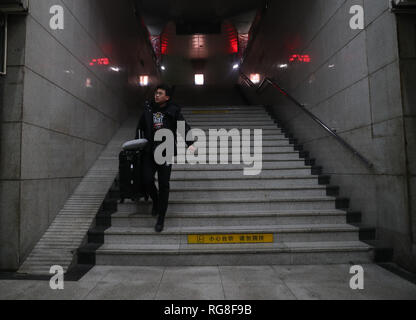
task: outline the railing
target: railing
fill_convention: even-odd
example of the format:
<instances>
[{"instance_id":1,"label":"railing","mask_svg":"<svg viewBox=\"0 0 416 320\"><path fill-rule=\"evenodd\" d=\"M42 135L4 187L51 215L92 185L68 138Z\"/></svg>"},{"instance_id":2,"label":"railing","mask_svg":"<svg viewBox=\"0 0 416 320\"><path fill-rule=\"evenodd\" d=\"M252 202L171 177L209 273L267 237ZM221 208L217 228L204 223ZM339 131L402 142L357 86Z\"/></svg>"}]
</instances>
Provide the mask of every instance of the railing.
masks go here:
<instances>
[{"instance_id":1,"label":"railing","mask_svg":"<svg viewBox=\"0 0 416 320\"><path fill-rule=\"evenodd\" d=\"M320 126L326 131L332 135L336 140L349 150L358 158L369 168L373 168L375 166L363 156L342 138L322 121L311 112L303 105L292 96L272 79L268 77L264 78L264 79L258 87L242 72L240 72L241 77L245 83L251 87L256 89L256 94L261 94L263 89L266 84L270 85L276 89L290 100L296 105L305 113L310 117Z\"/></svg>"},{"instance_id":2,"label":"railing","mask_svg":"<svg viewBox=\"0 0 416 320\"><path fill-rule=\"evenodd\" d=\"M414 0L391 0L390 3L390 8L393 13L404 14L416 14L416 1Z\"/></svg>"}]
</instances>

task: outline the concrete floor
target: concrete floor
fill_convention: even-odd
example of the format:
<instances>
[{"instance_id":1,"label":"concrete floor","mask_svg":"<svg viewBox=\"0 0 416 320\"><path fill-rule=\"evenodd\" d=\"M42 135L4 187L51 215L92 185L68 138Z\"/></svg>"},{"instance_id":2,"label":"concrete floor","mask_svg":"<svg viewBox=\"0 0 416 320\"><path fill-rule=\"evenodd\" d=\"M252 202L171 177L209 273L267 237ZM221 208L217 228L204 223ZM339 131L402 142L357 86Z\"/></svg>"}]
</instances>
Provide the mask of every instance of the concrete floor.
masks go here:
<instances>
[{"instance_id":1,"label":"concrete floor","mask_svg":"<svg viewBox=\"0 0 416 320\"><path fill-rule=\"evenodd\" d=\"M225 299L236 300L243 300L323 299L416 299L416 285L375 264L363 265L364 271L364 290L352 290L349 286L350 279L353 275L349 274L350 265L279 266L248 266L230 267L226 266L212 267L126 267L96 266L77 282L65 281L63 290L51 290L48 281L16 280L0 280L0 300L31 299L70 299L95 300L100 299L175 300L221 300Z\"/></svg>"}]
</instances>

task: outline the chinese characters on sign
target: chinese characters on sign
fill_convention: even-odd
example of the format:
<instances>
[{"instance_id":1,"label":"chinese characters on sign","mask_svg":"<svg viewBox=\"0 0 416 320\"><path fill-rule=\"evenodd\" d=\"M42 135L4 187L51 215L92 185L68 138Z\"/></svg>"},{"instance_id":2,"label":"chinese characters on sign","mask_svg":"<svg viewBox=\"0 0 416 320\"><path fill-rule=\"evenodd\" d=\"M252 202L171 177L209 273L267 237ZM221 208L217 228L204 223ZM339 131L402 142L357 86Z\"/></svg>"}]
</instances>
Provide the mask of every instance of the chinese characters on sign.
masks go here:
<instances>
[{"instance_id":1,"label":"chinese characters on sign","mask_svg":"<svg viewBox=\"0 0 416 320\"><path fill-rule=\"evenodd\" d=\"M233 234L225 235L215 234L209 235L206 234L202 235L188 235L188 244L218 244L241 243L273 243L273 234Z\"/></svg>"}]
</instances>

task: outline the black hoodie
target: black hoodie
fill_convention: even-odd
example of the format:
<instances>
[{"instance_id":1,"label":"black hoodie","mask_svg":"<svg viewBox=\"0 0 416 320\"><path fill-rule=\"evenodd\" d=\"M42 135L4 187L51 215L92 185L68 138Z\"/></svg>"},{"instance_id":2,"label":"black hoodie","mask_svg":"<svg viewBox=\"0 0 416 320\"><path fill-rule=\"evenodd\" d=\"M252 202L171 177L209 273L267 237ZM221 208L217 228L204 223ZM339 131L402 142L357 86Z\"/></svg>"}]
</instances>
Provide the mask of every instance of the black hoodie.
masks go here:
<instances>
[{"instance_id":1,"label":"black hoodie","mask_svg":"<svg viewBox=\"0 0 416 320\"><path fill-rule=\"evenodd\" d=\"M185 138L191 128L184 118L181 112L181 108L172 102L170 100L165 107L161 107L154 103L151 104L147 101L146 101L144 110L136 130L136 139L143 138L147 139L149 142L148 146L145 148L145 152L154 152L157 145L162 142L154 142L154 136L156 131L163 128L171 130L174 135L175 140L174 151L174 155L177 156L177 121L185 121ZM194 140L186 140L185 143L188 147L194 144Z\"/></svg>"}]
</instances>

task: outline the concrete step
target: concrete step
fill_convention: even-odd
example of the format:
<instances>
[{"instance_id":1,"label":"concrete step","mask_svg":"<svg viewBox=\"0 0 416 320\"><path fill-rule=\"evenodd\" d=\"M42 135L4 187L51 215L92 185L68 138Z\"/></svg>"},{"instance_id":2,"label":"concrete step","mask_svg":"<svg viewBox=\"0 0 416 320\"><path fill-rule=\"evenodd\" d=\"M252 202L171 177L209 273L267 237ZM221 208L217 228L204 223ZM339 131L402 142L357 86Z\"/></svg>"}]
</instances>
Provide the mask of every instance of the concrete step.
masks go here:
<instances>
[{"instance_id":1,"label":"concrete step","mask_svg":"<svg viewBox=\"0 0 416 320\"><path fill-rule=\"evenodd\" d=\"M204 131L213 130L213 129L218 130L224 129L228 131L232 130L233 129L237 129L240 131L243 129L252 129L250 130L258 129L262 129L264 133L271 134L282 134L282 130L275 125L247 125L241 126L234 124L220 124L216 125L203 125L193 126L192 129L200 129ZM238 134L242 135L242 131ZM250 134L253 135L253 133Z\"/></svg>"},{"instance_id":2,"label":"concrete step","mask_svg":"<svg viewBox=\"0 0 416 320\"><path fill-rule=\"evenodd\" d=\"M246 143L248 144L249 142L250 146L253 146L255 142L260 141L262 142L262 146L265 147L272 147L287 146L291 145L289 141L290 140L285 138L283 139L279 139L267 140L255 138L252 135L250 140L246 137L240 137L235 140L241 142L241 146ZM228 139L228 148L232 147L232 139ZM221 139L217 141L217 146L220 146ZM209 140L207 142L207 146L210 147Z\"/></svg>"},{"instance_id":3,"label":"concrete step","mask_svg":"<svg viewBox=\"0 0 416 320\"><path fill-rule=\"evenodd\" d=\"M209 112L207 113L214 112L225 112L223 111L233 112L258 111L267 112L265 108L262 106L249 107L245 106L239 106L233 107L227 106L207 107L199 107L185 106L187 107L182 107L181 110L183 112L191 112L196 111Z\"/></svg>"},{"instance_id":4,"label":"concrete step","mask_svg":"<svg viewBox=\"0 0 416 320\"><path fill-rule=\"evenodd\" d=\"M186 112L182 111L182 114L186 120L189 118L193 117L204 118L219 119L226 118L224 119L231 118L250 118L255 117L262 118L266 118L271 119L270 115L263 111L227 111L215 113L213 112L196 111L194 112Z\"/></svg>"},{"instance_id":5,"label":"concrete step","mask_svg":"<svg viewBox=\"0 0 416 320\"><path fill-rule=\"evenodd\" d=\"M214 212L223 211L236 211L240 210L245 211L283 210L309 210L336 209L335 198L327 196L325 197L280 198L260 199L220 199L203 199L181 200L170 200L167 213L181 211L185 213L210 211ZM130 213L151 213L151 205L142 201L132 205Z\"/></svg>"},{"instance_id":6,"label":"concrete step","mask_svg":"<svg viewBox=\"0 0 416 320\"><path fill-rule=\"evenodd\" d=\"M181 186L175 183L175 184L170 186L170 192L196 192L205 193L216 192L220 191L223 192L244 192L248 191L259 192L268 192L273 191L279 192L294 191L305 192L315 190L318 192L326 192L327 186L310 183L310 185L305 185L293 186L287 185L277 186L279 185L266 186L263 184L239 184L236 186L225 186L221 187L216 185L203 186L197 185L186 187Z\"/></svg>"},{"instance_id":7,"label":"concrete step","mask_svg":"<svg viewBox=\"0 0 416 320\"><path fill-rule=\"evenodd\" d=\"M207 189L207 188L196 190L192 188L171 188L169 200L205 199L218 199L218 200L230 198L239 199L268 199L278 197L287 197L291 198L304 196L307 197L323 197L327 195L326 187L304 187L302 188L275 188L243 189L237 188L233 189L217 188L213 188Z\"/></svg>"},{"instance_id":8,"label":"concrete step","mask_svg":"<svg viewBox=\"0 0 416 320\"><path fill-rule=\"evenodd\" d=\"M301 159L298 152L293 146L289 146L269 147L271 148L275 148L275 150L264 150L262 146L256 146L256 150L254 150L254 145L251 150L247 148L238 152L238 148L233 152L231 148L217 149L212 148L206 149L199 147L197 152L193 153L189 153L186 148L177 148L177 156L174 157L174 164L178 163L179 161L187 163L198 163L198 161L202 164L211 162L213 164L231 164L233 160L233 154L238 163L258 161L257 162L268 160L272 160L276 158L279 159L282 154L287 154L293 152L298 153L298 159ZM178 159L179 155L183 160Z\"/></svg>"},{"instance_id":9,"label":"concrete step","mask_svg":"<svg viewBox=\"0 0 416 320\"><path fill-rule=\"evenodd\" d=\"M214 128L205 127L203 128L198 128L205 132L206 135L208 135L210 129L213 130L218 131L223 130L221 129L228 131L224 134L219 134L220 138L222 136L243 136L243 132L240 128L237 132L238 133L230 132L235 127L226 128L222 127ZM275 138L281 138L279 139L285 138L285 134L280 130L282 129L269 129L256 128L252 129L251 128L250 136L254 136L254 131L252 130L257 129L262 129L262 135L264 140L265 140L265 136L278 136Z\"/></svg>"},{"instance_id":10,"label":"concrete step","mask_svg":"<svg viewBox=\"0 0 416 320\"><path fill-rule=\"evenodd\" d=\"M31 255L32 262L31 260L31 265L41 265L45 263L46 262L50 261L56 264L56 265L69 264L70 264L73 259L73 257L72 255L66 256L43 256L33 255L32 257Z\"/></svg>"},{"instance_id":11,"label":"concrete step","mask_svg":"<svg viewBox=\"0 0 416 320\"><path fill-rule=\"evenodd\" d=\"M268 188L273 187L287 188L288 187L299 187L318 186L318 176L305 175L303 176L281 177L275 178L252 176L242 176L232 179L217 179L213 178L197 179L198 178L190 179L171 179L170 184L170 188L199 188L197 187L206 188L212 187L223 188L232 188L238 186L244 185L249 188L264 187ZM158 180L156 174L156 184Z\"/></svg>"},{"instance_id":12,"label":"concrete step","mask_svg":"<svg viewBox=\"0 0 416 320\"><path fill-rule=\"evenodd\" d=\"M251 141L256 140L269 141L290 140L283 133L275 134L265 134L264 131L261 138L260 136L260 139L252 133L251 131L249 136L243 135L242 131L237 133L237 134L229 130L226 134L219 132L218 136L219 138L223 137L227 138L231 141L232 138L242 141ZM202 130L207 134L208 134L209 130Z\"/></svg>"},{"instance_id":13,"label":"concrete step","mask_svg":"<svg viewBox=\"0 0 416 320\"><path fill-rule=\"evenodd\" d=\"M241 177L245 177L243 169L239 170L225 170L184 171L178 171L176 170L171 172L171 179L186 179L190 178L195 179L202 179L206 178L215 179L233 179ZM302 167L285 168L275 169L264 169L258 174L255 175L260 178L263 177L273 178L292 176L306 175L311 174L311 170L312 170L310 166L304 166ZM251 172L256 173L251 167L246 167L247 172Z\"/></svg>"},{"instance_id":14,"label":"concrete step","mask_svg":"<svg viewBox=\"0 0 416 320\"><path fill-rule=\"evenodd\" d=\"M249 105L229 104L225 104L223 105L201 105L183 106L181 107L182 111L184 109L207 109L211 110L212 109L241 109L260 108L264 108L263 105L259 104L260 105Z\"/></svg>"},{"instance_id":15,"label":"concrete step","mask_svg":"<svg viewBox=\"0 0 416 320\"><path fill-rule=\"evenodd\" d=\"M359 264L372 262L373 256L373 250L367 245L358 241L340 242L287 242L283 243L261 244L212 245L208 246L182 244L166 245L162 246L158 245L122 245L124 246L106 244L100 247L96 253L96 261L98 265L148 266L192 266L241 265L286 265L341 264L350 263Z\"/></svg>"},{"instance_id":16,"label":"concrete step","mask_svg":"<svg viewBox=\"0 0 416 320\"><path fill-rule=\"evenodd\" d=\"M228 212L206 212L194 213L172 212L166 217L166 225L173 227L190 227L213 226L243 226L254 225L258 226L279 225L316 224L344 224L346 221L346 212L341 210L317 210L293 211L288 210L286 211L272 211L250 212L246 211ZM131 227L137 227L152 228L155 224L155 218L149 215L124 213L122 210L112 215L111 219L113 227L118 227L122 228Z\"/></svg>"},{"instance_id":17,"label":"concrete step","mask_svg":"<svg viewBox=\"0 0 416 320\"><path fill-rule=\"evenodd\" d=\"M358 241L358 228L350 225L343 224L337 225L333 224L325 225L320 224L306 225L283 225L255 226L215 226L193 227L173 227L165 224L165 230L161 233L156 233L153 228L125 228L111 227L105 231L105 244L131 245L148 244L184 244L188 243L188 235L223 235L256 234L273 234L273 243L294 242L338 241Z\"/></svg>"},{"instance_id":18,"label":"concrete step","mask_svg":"<svg viewBox=\"0 0 416 320\"><path fill-rule=\"evenodd\" d=\"M193 165L188 163L189 164L173 164L172 171L188 170L193 171L216 170L240 170L246 166L243 164L209 164L209 162L206 164L197 164ZM285 161L265 162L261 165L263 169L276 169L287 168L300 167L305 166L304 160L287 160Z\"/></svg>"},{"instance_id":19,"label":"concrete step","mask_svg":"<svg viewBox=\"0 0 416 320\"><path fill-rule=\"evenodd\" d=\"M272 121L226 121L228 122L220 121L222 122L214 120L210 121L191 121L187 122L193 127L204 128L217 128L215 127L224 128L259 128L276 129L280 129L277 124Z\"/></svg>"},{"instance_id":20,"label":"concrete step","mask_svg":"<svg viewBox=\"0 0 416 320\"><path fill-rule=\"evenodd\" d=\"M296 152L299 154L292 145L287 146L271 147L265 147L265 148L258 146L256 148L261 151L254 153L254 147L253 144L250 148L246 147L244 149L240 147L240 152L233 152L237 154L242 154L242 152L247 153L252 157L256 156L256 159L260 159L268 154L278 154ZM200 154L201 155L208 155L211 153L217 152L218 158L220 154L232 155L233 153L232 148L207 148L205 149L200 147L197 149L202 150L194 154L196 155ZM185 148L177 148L177 154L182 155L187 154L187 150L185 146ZM205 150L205 153L202 152Z\"/></svg>"},{"instance_id":21,"label":"concrete step","mask_svg":"<svg viewBox=\"0 0 416 320\"><path fill-rule=\"evenodd\" d=\"M217 116L217 117L202 115L189 115L186 119L190 124L191 122L198 123L207 123L207 125L211 125L213 123L230 124L234 123L251 124L255 124L257 123L262 124L277 125L275 120L268 116L262 115L256 116L252 115L242 116L234 117L236 116Z\"/></svg>"},{"instance_id":22,"label":"concrete step","mask_svg":"<svg viewBox=\"0 0 416 320\"><path fill-rule=\"evenodd\" d=\"M212 123L225 124L233 124L238 123L243 124L270 125L275 125L277 128L278 124L274 120L269 117L263 116L256 116L252 115L233 117L235 116L229 116L217 117L197 115L189 115L185 116L185 120L192 125L196 124L198 125L204 123L207 125L211 125Z\"/></svg>"},{"instance_id":23,"label":"concrete step","mask_svg":"<svg viewBox=\"0 0 416 320\"><path fill-rule=\"evenodd\" d=\"M209 112L224 111L249 111L251 110L262 111L266 112L266 109L262 106L258 105L260 106L212 106L208 107L202 106L183 106L181 109L182 112L197 111L205 111Z\"/></svg>"},{"instance_id":24,"label":"concrete step","mask_svg":"<svg viewBox=\"0 0 416 320\"><path fill-rule=\"evenodd\" d=\"M38 276L36 275L43 276L48 275L52 276L49 271L50 271L50 267L53 265L59 265L63 267L64 274L68 271L69 263L55 263L52 259L50 262L46 262L42 264L38 264L32 265L31 263L27 263L20 268L18 273L22 275L26 274L31 275Z\"/></svg>"},{"instance_id":25,"label":"concrete step","mask_svg":"<svg viewBox=\"0 0 416 320\"><path fill-rule=\"evenodd\" d=\"M270 116L269 115L266 110L261 108L259 109L228 109L225 108L221 109L187 109L182 109L181 111L183 115L187 114L188 115L215 116L219 117L233 115L244 115L251 114L266 115Z\"/></svg>"},{"instance_id":26,"label":"concrete step","mask_svg":"<svg viewBox=\"0 0 416 320\"><path fill-rule=\"evenodd\" d=\"M201 110L205 109L209 110L213 110L236 109L250 109L259 108L265 110L263 105L237 105L225 104L223 105L199 105L183 106L182 105L181 110Z\"/></svg>"},{"instance_id":27,"label":"concrete step","mask_svg":"<svg viewBox=\"0 0 416 320\"><path fill-rule=\"evenodd\" d=\"M188 115L185 119L189 122L214 122L225 123L229 122L233 123L238 122L270 122L275 124L275 122L270 116L266 115L256 115L238 116L224 115L220 116L204 115Z\"/></svg>"},{"instance_id":28,"label":"concrete step","mask_svg":"<svg viewBox=\"0 0 416 320\"><path fill-rule=\"evenodd\" d=\"M202 114L215 115L220 116L226 114L263 114L267 115L266 109L262 108L214 108L205 108L207 109L199 108L184 108L181 110L182 114Z\"/></svg>"},{"instance_id":29,"label":"concrete step","mask_svg":"<svg viewBox=\"0 0 416 320\"><path fill-rule=\"evenodd\" d=\"M227 120L221 119L214 119L210 121L205 119L203 120L187 119L188 123L192 126L205 126L222 125L220 126L227 125L232 125L241 127L245 127L246 125L253 126L272 126L277 127L277 124L272 120L271 119L267 120L260 120L262 121L250 119L252 120L241 120L231 119Z\"/></svg>"},{"instance_id":30,"label":"concrete step","mask_svg":"<svg viewBox=\"0 0 416 320\"><path fill-rule=\"evenodd\" d=\"M205 124L187 123L190 125L192 129L197 129L206 130L213 129L218 130L225 129L228 131L233 130L231 129L236 129L241 131L243 129L248 129L255 130L253 129L274 130L279 130L280 134L281 132L281 128L280 128L275 124L242 124L234 123L228 122L230 123L218 123L214 124L203 123Z\"/></svg>"},{"instance_id":31,"label":"concrete step","mask_svg":"<svg viewBox=\"0 0 416 320\"><path fill-rule=\"evenodd\" d=\"M225 112L223 111L232 112L266 112L265 108L262 106L219 106L205 107L201 107L197 106L199 107L182 107L181 110L183 113L186 112Z\"/></svg>"},{"instance_id":32,"label":"concrete step","mask_svg":"<svg viewBox=\"0 0 416 320\"><path fill-rule=\"evenodd\" d=\"M249 160L251 161L255 160L259 161L260 160L264 162L265 161L272 161L293 160L297 160L301 159L299 153L300 152L294 151L290 152L281 152L265 153L258 155L254 158L253 154L249 154L252 159ZM216 163L219 164L221 163L221 158L219 153L218 152L216 160L217 159ZM202 159L206 159L205 162L208 163L210 162L209 155L207 155ZM228 153L229 157L228 158L228 162L231 163L232 159L232 153ZM178 159L176 156L174 160L174 164L178 163ZM182 151L182 156L186 155ZM184 162L189 164L189 161Z\"/></svg>"},{"instance_id":33,"label":"concrete step","mask_svg":"<svg viewBox=\"0 0 416 320\"><path fill-rule=\"evenodd\" d=\"M234 142L237 146L235 151L253 152L255 147L260 148L261 146L261 151L265 153L282 152L292 152L296 151L294 148L294 144L289 143L289 140L274 140L276 141L269 140L263 141L261 138L257 139L246 139L242 140L237 137ZM226 152L231 153L233 150L233 143L232 138L227 141L226 139L224 142L219 139L216 142L210 143L208 138L206 141L206 146L201 146L195 145L200 150L213 151L222 152ZM184 149L178 147L178 151L184 151Z\"/></svg>"},{"instance_id":34,"label":"concrete step","mask_svg":"<svg viewBox=\"0 0 416 320\"><path fill-rule=\"evenodd\" d=\"M244 142L247 146L242 145L234 151L232 146L226 147L224 148L219 145L219 142L217 147L210 147L208 144L208 148L203 148L199 147L196 155L197 155L205 151L205 154L217 153L218 154L222 153L223 154L232 154L233 152L238 154L245 153L249 153L250 155L254 155L255 147L260 151L255 154L261 155L262 154L270 153L269 154L277 152L295 152L294 146L289 144L285 145L275 146L263 146L260 141L252 142ZM185 149L178 148L177 151L178 154L186 154L187 150Z\"/></svg>"}]
</instances>

